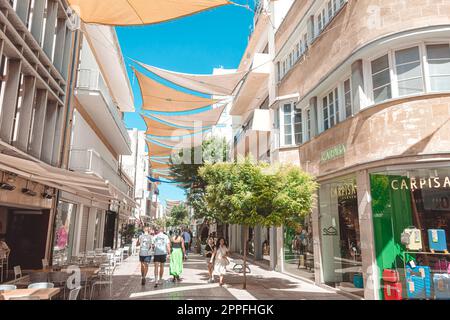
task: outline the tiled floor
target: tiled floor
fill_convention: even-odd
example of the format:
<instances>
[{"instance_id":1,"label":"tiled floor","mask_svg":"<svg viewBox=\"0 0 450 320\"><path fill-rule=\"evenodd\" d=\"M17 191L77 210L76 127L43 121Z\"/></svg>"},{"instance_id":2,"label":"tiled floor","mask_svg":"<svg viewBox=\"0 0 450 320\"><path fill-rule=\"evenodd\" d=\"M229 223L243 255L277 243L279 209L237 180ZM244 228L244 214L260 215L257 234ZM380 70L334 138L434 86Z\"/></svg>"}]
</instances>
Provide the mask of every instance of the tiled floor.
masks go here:
<instances>
[{"instance_id":1,"label":"tiled floor","mask_svg":"<svg viewBox=\"0 0 450 320\"><path fill-rule=\"evenodd\" d=\"M127 299L140 300L234 300L238 299L257 300L281 299L286 300L311 300L324 299L347 300L347 297L311 284L274 271L268 271L254 265L250 265L252 272L247 277L247 290L242 289L243 275L230 271L225 277L226 287L220 287L217 283L207 284L207 272L205 259L197 255L190 255L188 260L185 264L181 283L175 284L169 280L168 263L165 270L164 283L157 288L154 288L153 275L154 269L151 265L146 286L141 285L140 267L137 256L129 257L116 269L113 284L112 297L110 297L108 288L104 288L97 295L97 299L129 300Z\"/></svg>"}]
</instances>

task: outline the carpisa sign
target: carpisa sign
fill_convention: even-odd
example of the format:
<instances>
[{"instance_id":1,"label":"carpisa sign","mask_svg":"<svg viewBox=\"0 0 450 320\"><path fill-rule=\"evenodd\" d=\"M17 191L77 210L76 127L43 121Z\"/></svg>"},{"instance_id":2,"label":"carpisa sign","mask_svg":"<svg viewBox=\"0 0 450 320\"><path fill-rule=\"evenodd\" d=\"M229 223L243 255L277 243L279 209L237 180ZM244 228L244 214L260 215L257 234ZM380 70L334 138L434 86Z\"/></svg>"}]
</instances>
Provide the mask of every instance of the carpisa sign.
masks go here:
<instances>
[{"instance_id":1,"label":"carpisa sign","mask_svg":"<svg viewBox=\"0 0 450 320\"><path fill-rule=\"evenodd\" d=\"M321 153L321 162L325 162L333 160L343 156L346 152L346 148L345 145L341 144L341 145L336 146L325 151Z\"/></svg>"}]
</instances>

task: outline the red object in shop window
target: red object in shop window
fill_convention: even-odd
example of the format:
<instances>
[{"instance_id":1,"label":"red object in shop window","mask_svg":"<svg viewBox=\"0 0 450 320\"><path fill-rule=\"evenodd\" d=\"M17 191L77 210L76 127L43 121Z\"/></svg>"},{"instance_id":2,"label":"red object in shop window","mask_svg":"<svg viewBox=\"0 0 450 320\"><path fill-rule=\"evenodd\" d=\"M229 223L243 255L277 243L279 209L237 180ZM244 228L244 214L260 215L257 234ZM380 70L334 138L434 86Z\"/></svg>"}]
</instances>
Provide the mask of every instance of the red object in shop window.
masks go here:
<instances>
[{"instance_id":1,"label":"red object in shop window","mask_svg":"<svg viewBox=\"0 0 450 320\"><path fill-rule=\"evenodd\" d=\"M399 272L396 270L390 269L386 269L384 270L383 271L382 278L384 282L391 282L393 283L398 282L400 281Z\"/></svg>"},{"instance_id":2,"label":"red object in shop window","mask_svg":"<svg viewBox=\"0 0 450 320\"><path fill-rule=\"evenodd\" d=\"M393 283L385 283L384 288L384 296L385 300L402 300L402 285L400 282L397 282Z\"/></svg>"}]
</instances>

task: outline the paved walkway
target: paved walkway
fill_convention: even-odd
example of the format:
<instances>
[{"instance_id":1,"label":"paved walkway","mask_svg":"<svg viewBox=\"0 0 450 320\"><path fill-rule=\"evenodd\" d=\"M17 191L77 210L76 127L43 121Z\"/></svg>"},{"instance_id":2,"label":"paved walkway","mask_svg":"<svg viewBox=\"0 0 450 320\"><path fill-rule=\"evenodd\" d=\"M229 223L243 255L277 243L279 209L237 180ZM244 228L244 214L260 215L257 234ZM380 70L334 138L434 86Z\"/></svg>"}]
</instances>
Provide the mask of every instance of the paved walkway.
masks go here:
<instances>
[{"instance_id":1,"label":"paved walkway","mask_svg":"<svg viewBox=\"0 0 450 320\"><path fill-rule=\"evenodd\" d=\"M125 260L115 271L113 283L112 297L109 296L109 290L104 289L97 298L101 299L126 300L130 299L135 300L275 300L347 300L348 298L334 292L277 272L265 270L257 266L250 264L252 272L247 277L247 290L242 289L243 275L230 271L225 278L226 285L222 288L217 283L207 284L208 274L205 259L198 255L191 254L185 263L181 283L173 284L170 279L167 263L164 276L165 282L157 288L154 288L153 275L154 269L152 264L150 268L146 286L141 286L140 265L137 256L132 256ZM230 266L234 265L232 258Z\"/></svg>"}]
</instances>

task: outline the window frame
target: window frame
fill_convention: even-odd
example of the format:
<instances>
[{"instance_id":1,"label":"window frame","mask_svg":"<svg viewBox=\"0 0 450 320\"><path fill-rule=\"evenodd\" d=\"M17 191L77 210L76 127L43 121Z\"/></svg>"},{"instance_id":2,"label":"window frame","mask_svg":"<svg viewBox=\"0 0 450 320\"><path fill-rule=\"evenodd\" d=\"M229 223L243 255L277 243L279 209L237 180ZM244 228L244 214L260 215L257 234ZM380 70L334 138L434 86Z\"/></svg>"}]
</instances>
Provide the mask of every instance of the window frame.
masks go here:
<instances>
[{"instance_id":1,"label":"window frame","mask_svg":"<svg viewBox=\"0 0 450 320\"><path fill-rule=\"evenodd\" d=\"M289 101L280 102L278 109L278 116L280 128L279 130L280 138L280 147L289 147L301 145L307 141L305 138L305 119L302 108L298 108L297 102L292 100L287 100ZM291 110L290 115L290 134L288 134L291 138L291 142L290 144L286 142L286 119L284 107L290 105ZM295 118L299 113L301 117L301 132L296 132L295 126L299 122L295 122ZM296 138L297 134L301 136L301 142L297 142Z\"/></svg>"}]
</instances>

